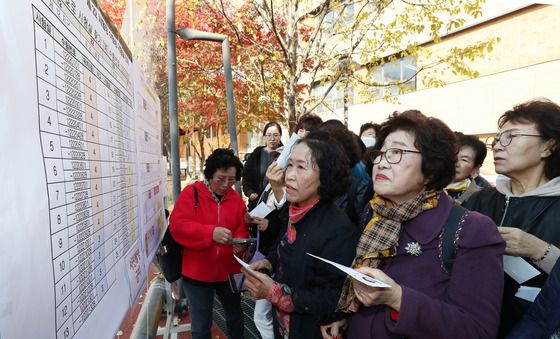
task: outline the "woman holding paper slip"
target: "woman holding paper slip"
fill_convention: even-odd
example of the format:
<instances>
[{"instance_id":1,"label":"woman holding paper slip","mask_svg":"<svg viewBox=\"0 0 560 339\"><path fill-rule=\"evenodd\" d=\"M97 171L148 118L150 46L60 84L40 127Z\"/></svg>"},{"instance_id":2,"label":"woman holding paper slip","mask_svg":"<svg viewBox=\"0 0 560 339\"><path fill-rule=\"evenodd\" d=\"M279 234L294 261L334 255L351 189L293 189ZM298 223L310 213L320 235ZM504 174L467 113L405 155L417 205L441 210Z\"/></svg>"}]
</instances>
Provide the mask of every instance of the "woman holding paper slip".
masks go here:
<instances>
[{"instance_id":1,"label":"woman holding paper slip","mask_svg":"<svg viewBox=\"0 0 560 339\"><path fill-rule=\"evenodd\" d=\"M239 293L232 293L228 281L228 275L239 272L240 266L234 259L233 253L241 253L245 246L239 243L241 238L247 238L249 233L244 220L245 208L243 200L231 187L241 176L242 164L230 149L217 149L206 159L204 171L205 180L196 182L184 188L170 216L170 230L173 237L184 248L182 262L183 283L190 307L192 339L210 339L211 335L212 313L214 293L217 294L225 310L228 338L242 339L244 327Z\"/></svg>"},{"instance_id":2,"label":"woman holding paper slip","mask_svg":"<svg viewBox=\"0 0 560 339\"><path fill-rule=\"evenodd\" d=\"M346 326L348 338L494 338L497 332L503 282L502 256L504 244L494 224L488 217L454 206L453 201L442 191L454 177L457 147L454 133L440 120L426 117L420 111L407 111L400 114L396 113L381 125L376 146L378 150L372 153L374 187L375 195L369 204L368 218L360 239L353 265L360 272L388 284L389 288L372 287L350 278L346 280L339 303L339 309L349 314L348 319L322 327L324 338L336 338Z\"/></svg>"},{"instance_id":3,"label":"woman holding paper slip","mask_svg":"<svg viewBox=\"0 0 560 339\"><path fill-rule=\"evenodd\" d=\"M289 158L285 176L286 194L289 206L282 217L284 221L284 229L279 242L271 251L266 259L250 264L254 270L268 269L274 278L260 272L246 272L245 286L256 299L268 299L274 306L275 330L279 338L321 338L320 325L337 319L335 311L341 287L346 275L327 264L305 254L307 252L344 265L349 265L355 254L355 246L358 236L357 231L343 211L333 204L332 199L345 190L349 182L349 170L346 158L341 148L337 143L304 138L297 142Z\"/></svg>"},{"instance_id":4,"label":"woman holding paper slip","mask_svg":"<svg viewBox=\"0 0 560 339\"><path fill-rule=\"evenodd\" d=\"M541 287L544 283L560 254L560 146L560 106L544 98L518 105L504 113L498 121L499 133L487 143L492 150L496 172L507 177L506 181L498 182L496 188L490 188L476 193L466 202L465 207L482 213L489 216L500 226L499 230L506 243L506 254L523 258L541 270L541 274L522 284L527 286ZM510 330L520 319L530 302L517 297L516 293L520 285L506 274L500 331L500 337L507 335Z\"/></svg>"}]
</instances>

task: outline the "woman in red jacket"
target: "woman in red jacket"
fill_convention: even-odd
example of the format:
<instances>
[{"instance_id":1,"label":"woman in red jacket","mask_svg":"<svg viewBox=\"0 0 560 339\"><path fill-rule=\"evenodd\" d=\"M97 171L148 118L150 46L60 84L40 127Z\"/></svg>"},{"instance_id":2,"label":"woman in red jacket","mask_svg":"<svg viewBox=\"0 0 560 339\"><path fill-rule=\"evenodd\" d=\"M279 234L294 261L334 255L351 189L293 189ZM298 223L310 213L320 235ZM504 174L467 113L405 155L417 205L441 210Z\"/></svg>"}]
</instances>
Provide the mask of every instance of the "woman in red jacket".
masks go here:
<instances>
[{"instance_id":1,"label":"woman in red jacket","mask_svg":"<svg viewBox=\"0 0 560 339\"><path fill-rule=\"evenodd\" d=\"M243 251L242 245L231 245L232 238L246 238L250 235L243 218L246 210L243 200L231 187L241 176L242 164L232 151L227 149L217 149L206 159L204 172L205 180L196 182L184 188L170 217L170 230L174 239L184 247L182 269L185 290L190 306L192 339L200 338L209 339L211 335L212 313L214 291L217 294L225 310L228 338L243 339L243 322L239 293L231 293L228 281L228 274L240 272L240 266L234 259L233 254Z\"/></svg>"}]
</instances>

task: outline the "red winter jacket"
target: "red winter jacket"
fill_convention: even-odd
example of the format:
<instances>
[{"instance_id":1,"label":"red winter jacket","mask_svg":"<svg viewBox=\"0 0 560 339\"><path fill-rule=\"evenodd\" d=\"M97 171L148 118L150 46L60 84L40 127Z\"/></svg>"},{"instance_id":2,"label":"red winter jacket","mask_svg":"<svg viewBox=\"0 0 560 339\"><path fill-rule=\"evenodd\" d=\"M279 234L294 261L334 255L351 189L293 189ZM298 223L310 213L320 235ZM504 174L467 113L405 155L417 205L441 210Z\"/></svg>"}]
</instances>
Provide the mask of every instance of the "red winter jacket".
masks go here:
<instances>
[{"instance_id":1,"label":"red winter jacket","mask_svg":"<svg viewBox=\"0 0 560 339\"><path fill-rule=\"evenodd\" d=\"M184 247L183 253L182 274L189 278L206 282L217 282L226 281L229 274L240 272L240 266L233 257L233 246L220 244L213 241L213 231L218 225L230 229L234 238L246 238L250 236L244 220L246 208L242 199L231 187L219 203L213 197L210 191L202 181L197 181L183 189L170 217L170 231L174 239ZM198 189L198 207L195 211L195 198L193 186Z\"/></svg>"}]
</instances>

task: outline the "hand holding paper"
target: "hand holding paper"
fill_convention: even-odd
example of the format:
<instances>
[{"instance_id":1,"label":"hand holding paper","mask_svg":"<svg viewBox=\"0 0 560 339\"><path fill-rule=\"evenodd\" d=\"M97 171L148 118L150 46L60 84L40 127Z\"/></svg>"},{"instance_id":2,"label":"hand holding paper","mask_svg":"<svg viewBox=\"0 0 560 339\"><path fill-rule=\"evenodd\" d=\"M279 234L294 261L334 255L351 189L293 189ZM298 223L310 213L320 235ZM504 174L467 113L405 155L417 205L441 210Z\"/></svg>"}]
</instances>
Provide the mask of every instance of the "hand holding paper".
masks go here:
<instances>
[{"instance_id":1,"label":"hand holding paper","mask_svg":"<svg viewBox=\"0 0 560 339\"><path fill-rule=\"evenodd\" d=\"M245 281L243 286L246 288L255 299L264 299L268 294L270 289L274 282L270 277L263 273L253 270L250 265L246 263L238 257L234 255L235 259L243 266L242 272L245 273ZM265 259L260 262L266 261Z\"/></svg>"},{"instance_id":2,"label":"hand holding paper","mask_svg":"<svg viewBox=\"0 0 560 339\"><path fill-rule=\"evenodd\" d=\"M320 257L309 253L307 253L308 255L323 261L332 265L340 270L344 272L351 277L356 280L371 287L386 288L390 288L391 286L379 280L374 279L351 268L326 259Z\"/></svg>"},{"instance_id":3,"label":"hand holding paper","mask_svg":"<svg viewBox=\"0 0 560 339\"><path fill-rule=\"evenodd\" d=\"M282 167L284 169L286 168L289 156L296 141L300 139L300 137L295 133L293 133L276 161L278 165Z\"/></svg>"},{"instance_id":4,"label":"hand holding paper","mask_svg":"<svg viewBox=\"0 0 560 339\"><path fill-rule=\"evenodd\" d=\"M253 217L257 217L264 218L273 210L264 202L259 203L254 209L249 212L249 214Z\"/></svg>"},{"instance_id":5,"label":"hand holding paper","mask_svg":"<svg viewBox=\"0 0 560 339\"><path fill-rule=\"evenodd\" d=\"M521 257L505 255L503 257L504 271L517 282L521 284L527 281L540 274L540 272Z\"/></svg>"},{"instance_id":6,"label":"hand holding paper","mask_svg":"<svg viewBox=\"0 0 560 339\"><path fill-rule=\"evenodd\" d=\"M250 265L246 263L238 257L235 254L234 257L239 264L245 269L250 272L255 272L250 266Z\"/></svg>"}]
</instances>

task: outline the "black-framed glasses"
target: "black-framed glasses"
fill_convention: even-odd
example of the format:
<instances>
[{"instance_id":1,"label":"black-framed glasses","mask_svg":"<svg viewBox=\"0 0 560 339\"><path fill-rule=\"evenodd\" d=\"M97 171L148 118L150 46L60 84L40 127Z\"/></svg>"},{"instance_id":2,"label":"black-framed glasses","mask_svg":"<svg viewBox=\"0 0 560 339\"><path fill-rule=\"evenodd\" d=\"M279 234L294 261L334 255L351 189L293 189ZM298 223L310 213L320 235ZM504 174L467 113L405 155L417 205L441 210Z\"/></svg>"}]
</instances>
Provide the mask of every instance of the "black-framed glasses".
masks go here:
<instances>
[{"instance_id":1,"label":"black-framed glasses","mask_svg":"<svg viewBox=\"0 0 560 339\"><path fill-rule=\"evenodd\" d=\"M493 149L495 145L499 142L502 147L506 147L510 145L513 139L512 138L525 136L526 137L537 137L544 138L543 135L519 133L515 131L504 131L506 132L496 134L496 137L488 137L486 140L486 145L488 149Z\"/></svg>"},{"instance_id":2,"label":"black-framed glasses","mask_svg":"<svg viewBox=\"0 0 560 339\"><path fill-rule=\"evenodd\" d=\"M384 151L374 150L371 154L371 159L374 164L379 164L384 156L386 160L389 164L395 164L399 163L402 159L402 154L410 153L421 154L421 151L408 150L396 148L390 148Z\"/></svg>"},{"instance_id":3,"label":"black-framed glasses","mask_svg":"<svg viewBox=\"0 0 560 339\"><path fill-rule=\"evenodd\" d=\"M273 133L275 134L266 134L265 137L269 139L273 138L275 139L280 137L281 135L277 133Z\"/></svg>"}]
</instances>

